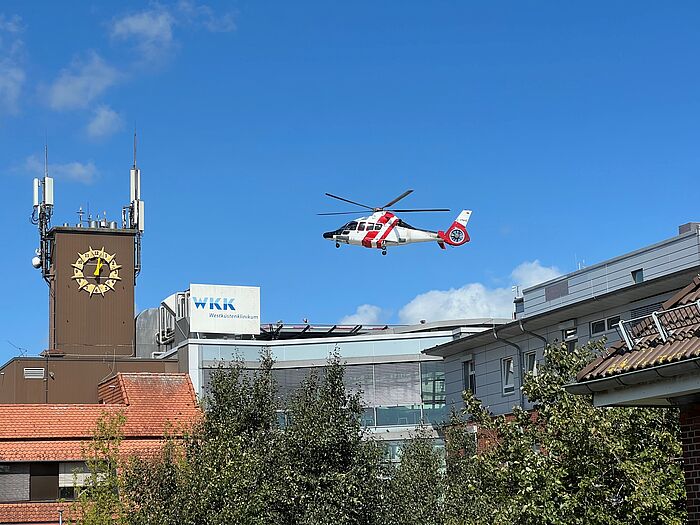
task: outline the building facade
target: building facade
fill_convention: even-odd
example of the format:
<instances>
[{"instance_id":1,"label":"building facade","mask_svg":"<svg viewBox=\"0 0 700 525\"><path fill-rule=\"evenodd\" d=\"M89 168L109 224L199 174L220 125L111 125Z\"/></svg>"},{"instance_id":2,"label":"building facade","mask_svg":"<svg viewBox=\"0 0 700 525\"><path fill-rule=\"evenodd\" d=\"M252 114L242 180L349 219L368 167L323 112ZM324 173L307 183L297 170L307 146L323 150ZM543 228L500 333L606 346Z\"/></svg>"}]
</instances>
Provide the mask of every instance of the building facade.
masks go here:
<instances>
[{"instance_id":1,"label":"building facade","mask_svg":"<svg viewBox=\"0 0 700 525\"><path fill-rule=\"evenodd\" d=\"M182 292L165 300L159 309L140 315L137 324L137 341L145 341L146 348L136 350L139 355L157 355L166 359L177 358L180 372L188 372L198 396L205 396L209 391L212 373L234 361L240 361L246 369L253 370L259 367L259 360L262 350L269 351L275 362L273 370L278 389L280 412L309 373L322 374L330 356L337 354L345 366L345 383L349 392L361 392L365 406L363 420L365 426L391 446L409 437L420 427L427 425L436 429L448 416L445 403L445 376L442 357L425 354L424 350L489 328L506 320L478 319L431 323L401 327L393 326L286 325L282 323L261 325L258 335L214 334L190 331L189 292Z\"/></svg>"},{"instance_id":2,"label":"building facade","mask_svg":"<svg viewBox=\"0 0 700 525\"><path fill-rule=\"evenodd\" d=\"M65 512L64 521L69 521L71 503L89 476L86 460L87 446L95 433L99 419L120 414L125 417L119 451L122 456L149 456L160 452L167 432L169 436L185 431L202 416L189 377L185 374L121 373L99 384L96 390L99 403L89 404L20 404L0 405L0 517L0 523L59 523L59 511Z\"/></svg>"},{"instance_id":3,"label":"building facade","mask_svg":"<svg viewBox=\"0 0 700 525\"><path fill-rule=\"evenodd\" d=\"M562 342L571 345L582 345L591 340L606 338L610 343L621 339L620 322L648 315L687 284L700 271L700 231L698 222L680 226L678 235L665 240L526 289L515 300L514 321L425 350L426 355L444 358L446 406L463 408L462 391L471 389L495 415L511 413L513 406L532 407L521 390L524 373L536 372L537 364L542 360L544 347L549 343Z\"/></svg>"}]
</instances>

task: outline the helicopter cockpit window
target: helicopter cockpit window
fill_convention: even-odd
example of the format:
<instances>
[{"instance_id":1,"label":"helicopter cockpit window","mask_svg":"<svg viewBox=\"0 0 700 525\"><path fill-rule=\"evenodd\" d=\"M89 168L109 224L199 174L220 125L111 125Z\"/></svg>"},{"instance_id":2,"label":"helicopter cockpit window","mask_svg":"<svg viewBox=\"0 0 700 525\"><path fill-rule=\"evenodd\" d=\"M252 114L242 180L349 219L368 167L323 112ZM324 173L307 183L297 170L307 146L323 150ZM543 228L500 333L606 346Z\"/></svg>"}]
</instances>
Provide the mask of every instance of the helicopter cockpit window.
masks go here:
<instances>
[{"instance_id":1,"label":"helicopter cockpit window","mask_svg":"<svg viewBox=\"0 0 700 525\"><path fill-rule=\"evenodd\" d=\"M360 222L358 227L357 230L358 231L364 231L365 227L365 223L364 222Z\"/></svg>"},{"instance_id":2,"label":"helicopter cockpit window","mask_svg":"<svg viewBox=\"0 0 700 525\"><path fill-rule=\"evenodd\" d=\"M351 230L355 230L357 227L357 222L352 221L347 224L344 229Z\"/></svg>"}]
</instances>

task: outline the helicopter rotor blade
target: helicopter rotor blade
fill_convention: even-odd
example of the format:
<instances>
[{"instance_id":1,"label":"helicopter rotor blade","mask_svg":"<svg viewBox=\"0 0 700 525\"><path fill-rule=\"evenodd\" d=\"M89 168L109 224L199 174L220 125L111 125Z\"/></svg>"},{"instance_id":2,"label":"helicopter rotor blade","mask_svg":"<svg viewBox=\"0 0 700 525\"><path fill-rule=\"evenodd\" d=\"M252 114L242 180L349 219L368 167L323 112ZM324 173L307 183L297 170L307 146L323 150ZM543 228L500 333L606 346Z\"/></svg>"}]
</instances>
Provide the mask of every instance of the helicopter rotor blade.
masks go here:
<instances>
[{"instance_id":1,"label":"helicopter rotor blade","mask_svg":"<svg viewBox=\"0 0 700 525\"><path fill-rule=\"evenodd\" d=\"M318 213L316 214L320 216L339 215L348 215L350 214L358 216L357 215L362 212L360 211L352 211L350 212L332 212L322 213Z\"/></svg>"},{"instance_id":2,"label":"helicopter rotor blade","mask_svg":"<svg viewBox=\"0 0 700 525\"><path fill-rule=\"evenodd\" d=\"M355 202L345 198L334 195L329 193L325 193L325 195L329 196L329 197L353 204L367 209L374 210L374 208L366 205Z\"/></svg>"},{"instance_id":3,"label":"helicopter rotor blade","mask_svg":"<svg viewBox=\"0 0 700 525\"><path fill-rule=\"evenodd\" d=\"M399 196L388 203L384 205L382 209L388 208L407 196L415 190L409 189Z\"/></svg>"},{"instance_id":4,"label":"helicopter rotor blade","mask_svg":"<svg viewBox=\"0 0 700 525\"><path fill-rule=\"evenodd\" d=\"M452 211L449 209L394 209L390 210L385 210L388 211L399 213L423 212L447 212Z\"/></svg>"}]
</instances>

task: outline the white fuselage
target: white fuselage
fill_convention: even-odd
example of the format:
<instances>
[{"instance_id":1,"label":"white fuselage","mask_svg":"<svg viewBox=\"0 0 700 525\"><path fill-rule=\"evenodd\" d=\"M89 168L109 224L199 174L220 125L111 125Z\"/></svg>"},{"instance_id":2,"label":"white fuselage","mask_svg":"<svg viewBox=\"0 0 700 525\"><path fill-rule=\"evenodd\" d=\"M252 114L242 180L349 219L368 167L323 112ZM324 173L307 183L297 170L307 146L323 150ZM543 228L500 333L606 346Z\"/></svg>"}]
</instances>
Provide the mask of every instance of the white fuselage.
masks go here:
<instances>
[{"instance_id":1,"label":"white fuselage","mask_svg":"<svg viewBox=\"0 0 700 525\"><path fill-rule=\"evenodd\" d=\"M368 248L374 248L383 249L388 246L395 246L403 244L422 242L436 242L441 240L436 232L418 229L408 226L392 213L385 211L378 211L367 217L362 217L352 221L335 231L325 233L323 237L341 243L362 246Z\"/></svg>"}]
</instances>

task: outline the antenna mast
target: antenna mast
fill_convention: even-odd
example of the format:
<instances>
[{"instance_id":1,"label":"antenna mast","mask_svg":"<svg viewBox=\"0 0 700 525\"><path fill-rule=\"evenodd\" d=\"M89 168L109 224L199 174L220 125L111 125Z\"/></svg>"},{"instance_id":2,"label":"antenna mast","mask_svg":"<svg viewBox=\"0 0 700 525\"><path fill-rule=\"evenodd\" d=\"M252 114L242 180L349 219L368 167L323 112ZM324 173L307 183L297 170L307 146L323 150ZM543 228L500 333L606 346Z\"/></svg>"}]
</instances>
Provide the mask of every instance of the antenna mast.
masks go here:
<instances>
[{"instance_id":1,"label":"antenna mast","mask_svg":"<svg viewBox=\"0 0 700 525\"><path fill-rule=\"evenodd\" d=\"M48 233L50 229L50 222L53 211L54 201L54 189L53 178L49 177L48 156L48 140L45 143L45 158L44 175L43 179L33 178L33 209L31 218L31 222L39 227L40 242L39 247L35 251L35 256L32 260L33 267L42 270L42 276L49 286L51 285L50 279L51 255L51 245Z\"/></svg>"},{"instance_id":2,"label":"antenna mast","mask_svg":"<svg viewBox=\"0 0 700 525\"><path fill-rule=\"evenodd\" d=\"M144 203L141 199L140 191L141 189L141 183L140 170L137 166L137 134L135 128L134 132L133 151L133 165L130 171L130 204L122 209L122 220L124 228L135 230L135 243L134 247L135 263L135 278L140 273L141 267L141 237L144 231Z\"/></svg>"}]
</instances>

